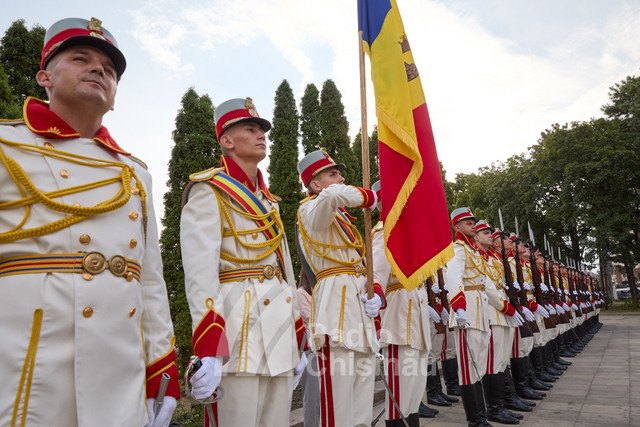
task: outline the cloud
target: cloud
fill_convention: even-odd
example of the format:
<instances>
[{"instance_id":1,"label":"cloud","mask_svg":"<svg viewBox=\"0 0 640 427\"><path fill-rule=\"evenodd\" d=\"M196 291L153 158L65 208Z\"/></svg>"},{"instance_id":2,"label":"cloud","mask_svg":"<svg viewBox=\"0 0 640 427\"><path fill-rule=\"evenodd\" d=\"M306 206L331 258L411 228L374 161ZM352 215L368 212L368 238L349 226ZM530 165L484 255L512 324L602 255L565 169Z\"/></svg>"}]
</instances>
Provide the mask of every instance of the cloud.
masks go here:
<instances>
[{"instance_id":1,"label":"cloud","mask_svg":"<svg viewBox=\"0 0 640 427\"><path fill-rule=\"evenodd\" d=\"M596 5L579 19L563 21L563 36L555 39L552 32L558 30L557 22L528 27L527 40L535 40L537 31L541 39L554 42L527 50L516 40L500 36L500 31L490 27L490 14L479 15L445 4L416 0L399 1L405 27L422 80L440 157L449 173L474 171L479 167L524 151L536 142L540 133L554 123L588 119L600 114L599 107L607 101L607 88L628 74L635 72L640 55L637 45L640 35L640 5L624 3L616 9ZM193 70L185 58L186 45L213 55L221 47L271 44L300 74L300 80L292 84L299 100L306 83L319 83L331 77L341 90L352 137L360 127L360 85L358 68L356 3L339 0L314 1L282 0L236 0L180 4L176 2L152 3L133 13L135 21L134 35L155 61L175 70ZM369 130L375 122L373 91L367 74ZM320 65L332 75L320 75L315 71ZM587 21L594 13L600 13L599 20ZM544 16L544 11L537 10L538 16ZM331 67L320 62L331 61Z\"/></svg>"}]
</instances>

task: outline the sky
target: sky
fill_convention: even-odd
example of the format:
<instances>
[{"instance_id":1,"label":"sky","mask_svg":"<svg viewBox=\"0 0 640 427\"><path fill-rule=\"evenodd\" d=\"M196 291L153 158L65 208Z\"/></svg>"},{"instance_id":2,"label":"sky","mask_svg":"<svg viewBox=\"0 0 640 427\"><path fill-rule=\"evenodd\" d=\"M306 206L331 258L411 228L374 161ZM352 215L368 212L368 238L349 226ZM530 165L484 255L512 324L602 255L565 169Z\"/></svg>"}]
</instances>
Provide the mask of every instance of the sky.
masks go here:
<instances>
[{"instance_id":1,"label":"sky","mask_svg":"<svg viewBox=\"0 0 640 427\"><path fill-rule=\"evenodd\" d=\"M640 2L619 0L397 0L427 101L439 157L447 171L447 178L452 181L457 173L471 173L484 166L527 151L551 125L602 117L601 106L608 103L609 87L631 75L639 75L640 56ZM63 17L98 18L115 37L127 60L127 68L118 87L115 109L103 121L120 146L146 162L154 179L153 195L158 217L162 217L162 196L166 190L167 166L173 145L171 137L182 96L192 86L200 94L209 94L215 106L228 99L251 97L260 115L271 120L276 89L284 78L290 83L298 104L307 84L314 83L320 90L324 80L333 78L343 98L352 139L361 127L356 0L177 0L86 2L33 0L6 4L0 17L0 36L16 19L24 19L28 28L38 23L46 28ZM367 73L368 133L375 124L373 90ZM259 165L264 172L268 164L267 159Z\"/></svg>"}]
</instances>

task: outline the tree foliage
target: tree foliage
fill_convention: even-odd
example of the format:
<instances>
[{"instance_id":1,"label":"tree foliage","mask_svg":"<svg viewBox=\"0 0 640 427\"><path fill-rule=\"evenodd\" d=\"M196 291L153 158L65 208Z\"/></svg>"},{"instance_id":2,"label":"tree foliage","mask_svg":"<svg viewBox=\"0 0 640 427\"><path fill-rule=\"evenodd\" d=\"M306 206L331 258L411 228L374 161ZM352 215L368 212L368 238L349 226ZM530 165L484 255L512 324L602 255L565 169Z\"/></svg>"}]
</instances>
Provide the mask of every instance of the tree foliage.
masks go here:
<instances>
[{"instance_id":1,"label":"tree foliage","mask_svg":"<svg viewBox=\"0 0 640 427\"><path fill-rule=\"evenodd\" d=\"M39 25L35 25L29 30L25 27L25 20L15 20L7 30L0 41L0 63L3 67L8 77L8 83L16 102L20 107L28 95L42 99L46 99L46 91L36 82L36 75L40 68L41 54L44 42L45 29Z\"/></svg>"},{"instance_id":2,"label":"tree foliage","mask_svg":"<svg viewBox=\"0 0 640 427\"><path fill-rule=\"evenodd\" d=\"M320 108L319 91L315 85L312 83L306 86L304 94L301 100L300 109L300 129L302 146L304 155L308 154L313 151L320 149L322 144L320 122Z\"/></svg>"},{"instance_id":3,"label":"tree foliage","mask_svg":"<svg viewBox=\"0 0 640 427\"><path fill-rule=\"evenodd\" d=\"M1 63L0 66L0 118L7 119L14 119L22 117L22 111L20 107L16 102L15 97L11 91L8 81L8 77Z\"/></svg>"},{"instance_id":4,"label":"tree foliage","mask_svg":"<svg viewBox=\"0 0 640 427\"><path fill-rule=\"evenodd\" d=\"M192 323L185 292L179 232L180 228L181 202L183 191L189 180L188 176L192 173L207 169L219 164L220 152L215 136L215 128L213 118L213 105L208 95L199 96L191 87L182 97L181 106L176 118L176 127L172 134L174 145L168 166L169 170L168 189L164 196L164 214L162 221L164 228L161 234L160 242L170 306L176 337L176 351L178 366L181 372L187 364L192 353L191 343Z\"/></svg>"},{"instance_id":5,"label":"tree foliage","mask_svg":"<svg viewBox=\"0 0 640 427\"><path fill-rule=\"evenodd\" d=\"M275 97L275 105L273 115L272 129L269 134L269 139L271 140L270 161L268 168L270 187L270 191L283 199L279 202L280 214L282 218L294 268L295 279L300 268L300 263L297 253L295 239L295 230L294 223L299 203L303 196L302 189L297 171L298 155L298 116L293 92L288 82L284 80L277 89Z\"/></svg>"},{"instance_id":6,"label":"tree foliage","mask_svg":"<svg viewBox=\"0 0 640 427\"><path fill-rule=\"evenodd\" d=\"M360 177L355 174L356 163L360 161L356 159L351 148L348 132L349 126L346 116L341 94L333 81L329 79L324 82L320 96L320 115L321 145L334 160L339 163L344 163L347 167L343 174L346 183L349 184L361 185Z\"/></svg>"}]
</instances>

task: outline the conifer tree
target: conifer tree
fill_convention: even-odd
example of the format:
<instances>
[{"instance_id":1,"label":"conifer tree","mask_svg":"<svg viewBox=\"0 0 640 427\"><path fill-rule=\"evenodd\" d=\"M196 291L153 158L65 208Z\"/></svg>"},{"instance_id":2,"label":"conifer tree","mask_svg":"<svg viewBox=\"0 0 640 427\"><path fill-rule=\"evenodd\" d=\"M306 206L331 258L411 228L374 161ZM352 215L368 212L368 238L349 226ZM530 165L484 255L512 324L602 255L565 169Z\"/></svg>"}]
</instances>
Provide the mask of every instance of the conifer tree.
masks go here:
<instances>
[{"instance_id":1,"label":"conifer tree","mask_svg":"<svg viewBox=\"0 0 640 427\"><path fill-rule=\"evenodd\" d=\"M270 189L272 193L282 198L279 204L280 215L283 221L292 261L294 268L293 277L288 278L297 280L297 276L300 266L296 248L294 223L299 203L302 198L302 189L297 171L298 155L298 116L293 92L287 80L283 80L277 89L275 97L272 128L268 136L271 142L270 161L268 168Z\"/></svg>"},{"instance_id":2,"label":"conifer tree","mask_svg":"<svg viewBox=\"0 0 640 427\"><path fill-rule=\"evenodd\" d=\"M1 63L0 66L0 118L5 119L14 119L22 117L22 112L19 105L15 102L15 97L11 91L8 82L8 77Z\"/></svg>"},{"instance_id":3,"label":"conifer tree","mask_svg":"<svg viewBox=\"0 0 640 427\"><path fill-rule=\"evenodd\" d=\"M312 83L306 86L304 94L301 100L300 111L300 131L302 139L302 144L304 155L321 148L320 112L319 91L315 85Z\"/></svg>"},{"instance_id":4,"label":"conifer tree","mask_svg":"<svg viewBox=\"0 0 640 427\"><path fill-rule=\"evenodd\" d=\"M25 20L15 20L0 41L0 63L4 68L8 78L8 83L11 91L15 96L15 102L21 107L27 96L33 96L42 99L47 99L46 91L36 82L36 75L40 68L41 54L44 42L45 30L41 25L34 25L29 31L25 26Z\"/></svg>"},{"instance_id":5,"label":"conifer tree","mask_svg":"<svg viewBox=\"0 0 640 427\"><path fill-rule=\"evenodd\" d=\"M180 109L175 120L176 127L172 134L174 145L168 166L169 170L168 189L164 196L164 216L161 221L164 226L160 239L164 270L164 277L166 281L172 318L175 330L178 367L182 371L187 364L192 353L191 337L192 333L191 318L185 292L180 243L180 231L181 201L184 188L188 183L190 174L219 165L220 151L216 140L212 102L208 95L199 96L193 88L189 88L183 96Z\"/></svg>"},{"instance_id":6,"label":"conifer tree","mask_svg":"<svg viewBox=\"0 0 640 427\"><path fill-rule=\"evenodd\" d=\"M322 143L321 145L336 162L345 164L347 168L343 175L347 184L361 185L354 171L356 160L350 145L348 130L349 127L340 93L334 82L330 78L324 82L320 97L320 126Z\"/></svg>"}]
</instances>

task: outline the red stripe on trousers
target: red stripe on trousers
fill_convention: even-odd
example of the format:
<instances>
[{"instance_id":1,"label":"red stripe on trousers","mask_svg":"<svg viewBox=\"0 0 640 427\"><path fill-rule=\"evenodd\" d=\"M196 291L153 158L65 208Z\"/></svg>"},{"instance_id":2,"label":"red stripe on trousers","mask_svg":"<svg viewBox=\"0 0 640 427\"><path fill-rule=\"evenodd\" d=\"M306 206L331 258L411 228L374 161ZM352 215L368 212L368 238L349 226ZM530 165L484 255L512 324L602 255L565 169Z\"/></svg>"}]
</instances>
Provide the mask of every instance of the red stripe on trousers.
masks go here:
<instances>
[{"instance_id":1,"label":"red stripe on trousers","mask_svg":"<svg viewBox=\"0 0 640 427\"><path fill-rule=\"evenodd\" d=\"M215 425L219 425L219 419L217 406L217 402L215 402L211 404L214 415L215 421ZM203 405L204 415L204 426L209 426L211 425L206 408Z\"/></svg>"},{"instance_id":2,"label":"red stripe on trousers","mask_svg":"<svg viewBox=\"0 0 640 427\"><path fill-rule=\"evenodd\" d=\"M514 335L514 339L512 347L512 357L514 358L518 358L519 350L519 330L516 330Z\"/></svg>"},{"instance_id":3,"label":"red stripe on trousers","mask_svg":"<svg viewBox=\"0 0 640 427\"><path fill-rule=\"evenodd\" d=\"M444 334L442 347L441 350L441 360L446 360L446 356L447 342L447 331L445 330Z\"/></svg>"},{"instance_id":4,"label":"red stripe on trousers","mask_svg":"<svg viewBox=\"0 0 640 427\"><path fill-rule=\"evenodd\" d=\"M391 394L388 400L388 419L399 419L401 416L393 403L392 396L393 396L398 404L400 404L399 374L398 365L398 345L389 345L388 350L388 377Z\"/></svg>"},{"instance_id":5,"label":"red stripe on trousers","mask_svg":"<svg viewBox=\"0 0 640 427\"><path fill-rule=\"evenodd\" d=\"M459 362L461 368L462 380L462 385L470 385L469 361L467 352L468 350L468 346L466 340L466 330L462 329L459 329L460 347L461 360Z\"/></svg>"},{"instance_id":6,"label":"red stripe on trousers","mask_svg":"<svg viewBox=\"0 0 640 427\"><path fill-rule=\"evenodd\" d=\"M335 427L332 386L331 379L331 368L330 349L328 337L326 337L324 345L321 351L323 357L319 357L319 367L322 373L321 390L320 396L321 404L321 425L325 427Z\"/></svg>"}]
</instances>

